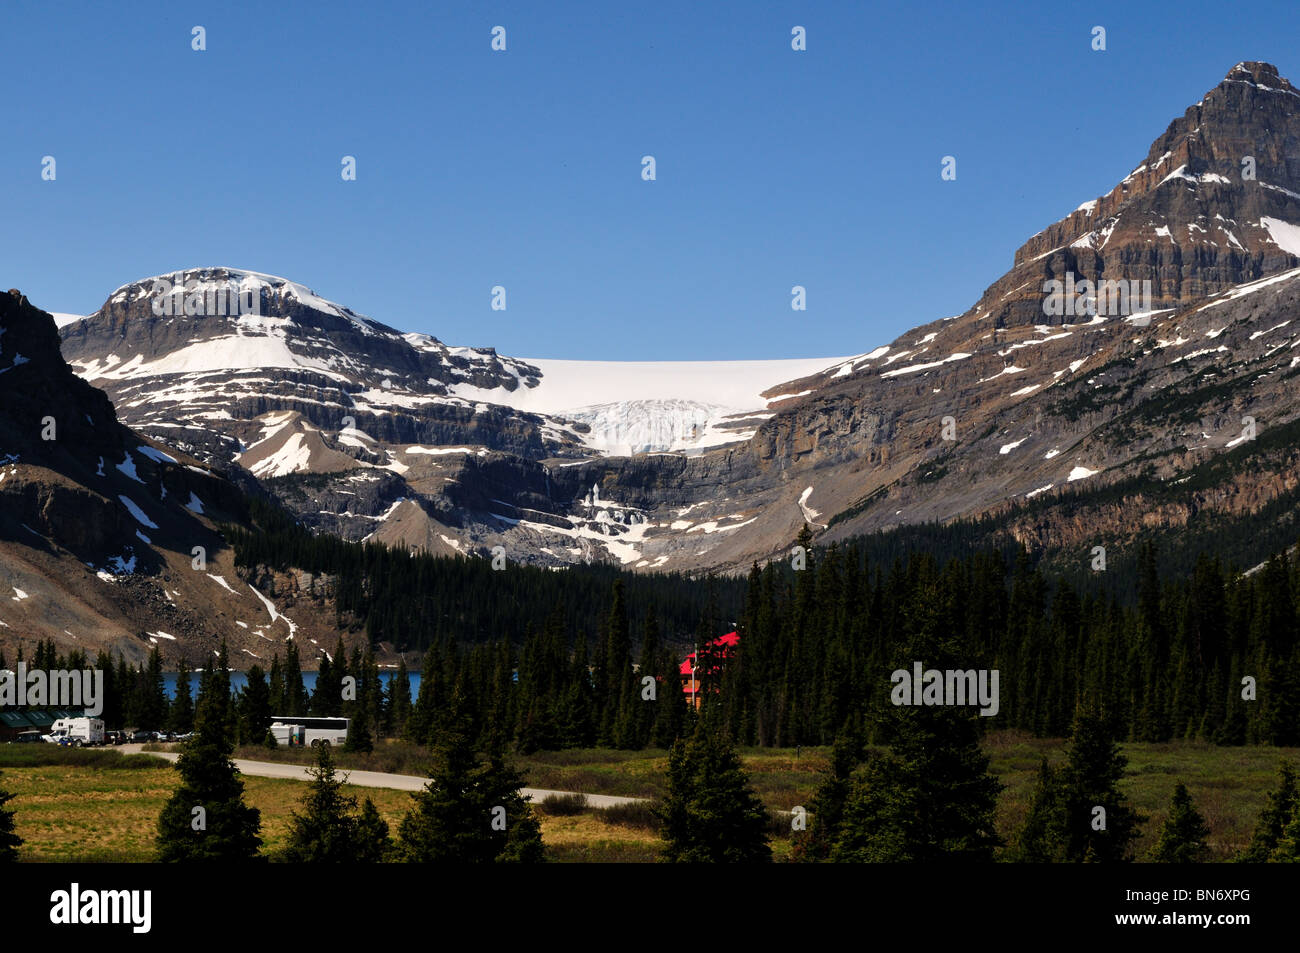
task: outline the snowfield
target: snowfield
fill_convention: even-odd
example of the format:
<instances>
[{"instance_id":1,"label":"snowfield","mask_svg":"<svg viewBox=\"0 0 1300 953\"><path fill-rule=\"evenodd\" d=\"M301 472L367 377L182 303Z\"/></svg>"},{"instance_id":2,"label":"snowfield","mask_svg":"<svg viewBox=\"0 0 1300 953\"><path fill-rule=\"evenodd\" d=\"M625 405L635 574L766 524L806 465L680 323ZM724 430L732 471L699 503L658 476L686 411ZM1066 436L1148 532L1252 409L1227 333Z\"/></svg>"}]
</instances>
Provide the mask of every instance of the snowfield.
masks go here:
<instances>
[{"instance_id":1,"label":"snowfield","mask_svg":"<svg viewBox=\"0 0 1300 953\"><path fill-rule=\"evenodd\" d=\"M766 410L770 401L761 394L783 383L816 374L851 359L834 357L761 361L607 362L520 358L542 371L541 383L534 387L521 386L512 391L501 388L485 389L468 384L450 385L451 394L466 400L481 401L585 423L592 429L581 437L593 451L611 454L702 449L750 437L754 429L728 429L719 425L725 417Z\"/></svg>"},{"instance_id":2,"label":"snowfield","mask_svg":"<svg viewBox=\"0 0 1300 953\"><path fill-rule=\"evenodd\" d=\"M530 412L562 415L566 412L619 402L675 400L720 406L735 412L766 409L767 403L760 393L785 382L809 376L848 360L842 357L821 358L755 361L683 361L679 362L581 361L523 358L519 359L538 368L543 376L539 386L508 391L503 388L483 389L467 384L449 388L459 397L499 404Z\"/></svg>"}]
</instances>

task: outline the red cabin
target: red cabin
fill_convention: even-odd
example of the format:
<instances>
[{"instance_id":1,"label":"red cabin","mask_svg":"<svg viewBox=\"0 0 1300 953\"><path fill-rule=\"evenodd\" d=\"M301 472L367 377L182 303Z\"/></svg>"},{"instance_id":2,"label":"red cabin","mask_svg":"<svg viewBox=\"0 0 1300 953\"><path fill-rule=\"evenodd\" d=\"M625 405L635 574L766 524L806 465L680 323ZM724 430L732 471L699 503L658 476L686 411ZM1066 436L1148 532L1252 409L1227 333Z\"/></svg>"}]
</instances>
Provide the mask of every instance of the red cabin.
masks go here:
<instances>
[{"instance_id":1,"label":"red cabin","mask_svg":"<svg viewBox=\"0 0 1300 953\"><path fill-rule=\"evenodd\" d=\"M733 655L739 643L739 634L734 631L717 638L708 643L709 654L713 660L707 672L701 671L697 666L696 652L689 653L679 669L682 682L682 690L688 697L693 706L698 708L701 702L699 693L702 689L701 680L707 679L713 682L713 691L719 691L715 678L722 672L724 662Z\"/></svg>"}]
</instances>

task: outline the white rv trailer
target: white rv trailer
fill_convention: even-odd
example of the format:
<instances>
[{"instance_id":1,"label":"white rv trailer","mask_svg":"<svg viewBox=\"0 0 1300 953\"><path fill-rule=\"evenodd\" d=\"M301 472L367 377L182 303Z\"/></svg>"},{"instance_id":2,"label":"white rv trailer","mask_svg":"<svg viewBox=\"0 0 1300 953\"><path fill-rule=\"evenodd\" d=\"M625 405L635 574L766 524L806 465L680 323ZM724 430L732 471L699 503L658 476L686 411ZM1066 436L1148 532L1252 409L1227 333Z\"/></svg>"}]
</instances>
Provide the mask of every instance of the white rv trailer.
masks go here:
<instances>
[{"instance_id":1,"label":"white rv trailer","mask_svg":"<svg viewBox=\"0 0 1300 953\"><path fill-rule=\"evenodd\" d=\"M97 718L82 717L58 719L54 721L48 734L43 736L45 741L58 744L75 746L92 745L103 745L105 736L104 721Z\"/></svg>"}]
</instances>

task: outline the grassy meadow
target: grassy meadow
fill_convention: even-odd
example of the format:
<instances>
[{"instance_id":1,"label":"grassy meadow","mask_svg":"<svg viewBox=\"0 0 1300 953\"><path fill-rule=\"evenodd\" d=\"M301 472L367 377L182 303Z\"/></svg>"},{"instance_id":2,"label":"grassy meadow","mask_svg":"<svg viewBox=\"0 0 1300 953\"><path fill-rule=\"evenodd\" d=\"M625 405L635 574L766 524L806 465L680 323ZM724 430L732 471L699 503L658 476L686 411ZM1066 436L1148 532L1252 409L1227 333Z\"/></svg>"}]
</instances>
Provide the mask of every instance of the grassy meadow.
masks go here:
<instances>
[{"instance_id":1,"label":"grassy meadow","mask_svg":"<svg viewBox=\"0 0 1300 953\"><path fill-rule=\"evenodd\" d=\"M147 755L126 755L110 749L62 749L49 746L0 745L0 785L15 795L8 807L15 809L23 860L35 862L149 861L153 856L154 827L159 811L179 781L172 764ZM1176 781L1184 781L1211 830L1210 843L1217 860L1228 860L1248 842L1267 793L1275 787L1279 760L1300 761L1300 749L1228 748L1177 742L1122 746L1130 765L1122 787L1137 809L1148 816L1138 848L1139 858L1154 841ZM563 862L653 862L660 846L648 805L602 811L575 804L538 804L546 843L552 859ZM595 749L536 753L514 759L529 787L655 799L663 795L665 751L630 752ZM1041 757L1058 764L1065 755L1061 739L1040 739L1018 732L998 732L985 740L992 767L1005 786L999 805L998 830L1008 839L1022 821ZM755 790L773 812L808 804L829 759L827 749L742 749L741 754ZM284 845L290 818L306 789L305 782L244 776L246 801L261 810L264 851L273 856ZM428 764L427 752L415 746L392 742L365 756L338 752L340 767L422 775ZM394 832L412 800L408 792L348 786L349 795L371 798ZM311 752L243 748L237 758L311 762ZM772 845L778 860L788 853L788 818L774 816Z\"/></svg>"}]
</instances>

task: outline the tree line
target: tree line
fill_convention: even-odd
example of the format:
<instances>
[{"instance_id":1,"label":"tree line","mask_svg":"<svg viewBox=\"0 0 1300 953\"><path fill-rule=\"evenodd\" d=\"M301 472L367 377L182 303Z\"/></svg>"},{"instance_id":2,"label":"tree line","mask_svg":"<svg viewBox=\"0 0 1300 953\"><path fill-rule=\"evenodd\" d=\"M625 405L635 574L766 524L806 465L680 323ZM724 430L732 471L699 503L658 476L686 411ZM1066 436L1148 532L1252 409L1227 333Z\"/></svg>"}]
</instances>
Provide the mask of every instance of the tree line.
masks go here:
<instances>
[{"instance_id":1,"label":"tree line","mask_svg":"<svg viewBox=\"0 0 1300 953\"><path fill-rule=\"evenodd\" d=\"M696 711L685 702L679 671L686 642L698 644L697 695L738 744L762 746L828 745L847 730L876 742L878 725L867 715L891 694L893 671L939 667L934 659L898 652L923 632L943 634L953 670L999 672L1000 698L993 724L1051 737L1068 736L1080 699L1090 697L1107 711L1123 741L1194 739L1225 745L1300 745L1300 562L1278 553L1254 573L1240 573L1203 554L1188 578L1159 578L1153 546L1140 547L1134 605L1042 575L1025 554L979 553L942 562L928 553L875 565L855 543L816 550L805 532L806 558L798 571L782 561L751 568L738 614L739 647L724 657L710 643L729 628L707 597L692 628L666 630L657 603L647 602L637 617L629 603L630 581L616 575L600 608L586 603L587 625L572 625L572 609L562 600L512 609L512 620L492 640L464 641L445 633L431 639L420 666L421 685L413 698L405 661L385 684L372 651L364 641L348 655L341 640L321 661L315 692L306 692L297 646L290 640L265 670L254 665L240 699L239 740L262 743L272 714L344 715L353 719L360 748L386 736L433 744L453 707L475 744L512 746L521 751L587 747L666 748L689 730ZM134 669L101 653L94 664L105 671L107 722L187 731L194 712L184 670L173 701L163 691L161 656L156 648ZM52 642L38 645L36 663L58 668L85 662L84 655L57 656Z\"/></svg>"},{"instance_id":2,"label":"tree line","mask_svg":"<svg viewBox=\"0 0 1300 953\"><path fill-rule=\"evenodd\" d=\"M312 575L310 594L332 605L340 631L364 631L371 644L387 641L399 651L419 651L449 640L467 644L497 641L504 637L520 642L525 619L544 619L560 606L568 636L594 642L599 636L597 625L606 609L612 582L622 579L631 611L639 615L653 604L669 633L690 633L705 614L729 621L737 619L744 592L744 580L713 576L695 577L682 573L634 573L600 561L559 571L512 562L507 554L504 569L493 569L493 559L460 556L440 557L376 543L354 543L329 535L314 535L277 507L254 499L251 504L253 527L223 526L223 534L234 550L236 566L249 572L298 570ZM275 578L267 573L264 586L274 595Z\"/></svg>"}]
</instances>

